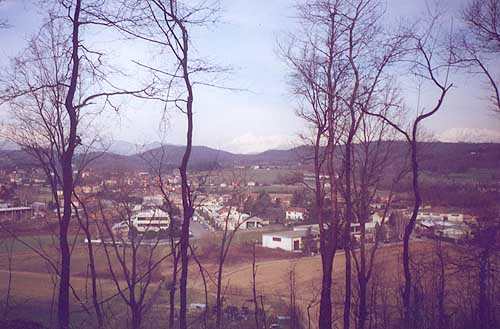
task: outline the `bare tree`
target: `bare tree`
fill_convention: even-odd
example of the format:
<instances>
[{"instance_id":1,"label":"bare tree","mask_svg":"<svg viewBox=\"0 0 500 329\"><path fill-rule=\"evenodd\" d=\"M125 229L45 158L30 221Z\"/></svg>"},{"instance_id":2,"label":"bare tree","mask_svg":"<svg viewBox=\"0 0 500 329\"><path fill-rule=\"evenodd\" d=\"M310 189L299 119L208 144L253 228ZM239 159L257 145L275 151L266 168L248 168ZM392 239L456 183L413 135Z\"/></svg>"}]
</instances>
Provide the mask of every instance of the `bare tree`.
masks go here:
<instances>
[{"instance_id":1,"label":"bare tree","mask_svg":"<svg viewBox=\"0 0 500 329\"><path fill-rule=\"evenodd\" d=\"M353 146L358 129L365 115L363 108L372 107L381 89L387 86L388 68L404 54L408 33L399 27L393 35L383 31L380 21L384 14L379 2L374 0L346 1L333 1L319 0L308 3L301 8L302 20L305 27L305 38L295 42L295 54L291 49L285 53L285 58L293 69L294 93L305 99L311 108L310 112L302 110L300 113L314 128L315 139L313 143L315 151L314 164L315 169L318 217L323 269L323 291L320 306L320 328L332 328L331 283L331 271L338 240L341 218L343 218L343 232L342 239L345 251L346 263L344 318L344 327L348 328L350 324L351 288L351 255L350 248L351 224L354 220L353 189ZM325 194L320 177L323 173L328 173L330 186L329 195L331 204L329 215L324 213L324 198ZM345 201L345 207L340 207L337 187L342 186L342 196ZM334 155L336 150L342 151L342 159L336 160ZM344 147L335 147L343 143Z\"/></svg>"},{"instance_id":2,"label":"bare tree","mask_svg":"<svg viewBox=\"0 0 500 329\"><path fill-rule=\"evenodd\" d=\"M133 329L140 329L142 326L145 312L148 310L148 306L156 296L162 286L161 281L158 286L157 293L151 296L149 302L146 301L147 293L156 273L159 271L159 266L171 256L171 252L166 253L162 252L160 242L160 234L153 240L146 239L146 234L139 234L133 222L133 216L130 205L127 201L127 196L124 195L121 202L115 205L114 213L118 213L119 218L128 225L128 234L125 236L119 236L113 231L110 220L107 217L102 204L100 204L100 211L102 220L98 222L98 227L109 270L116 288L118 294L125 303L130 311L131 315L130 324ZM125 287L122 286L122 281L125 281ZM147 225L146 230L150 230Z\"/></svg>"},{"instance_id":3,"label":"bare tree","mask_svg":"<svg viewBox=\"0 0 500 329\"><path fill-rule=\"evenodd\" d=\"M411 311L411 300L412 278L410 264L410 239L414 229L417 217L422 201L419 183L419 154L418 149L421 124L427 119L435 114L442 107L444 100L452 86L448 79L451 66L451 61L449 53L441 63L440 49L436 46L438 38L443 36L436 33L436 25L439 18L439 14L433 14L429 25L420 32L414 33L411 38L413 45L413 57L411 58L412 66L412 72L417 76L427 82L438 91L438 95L435 105L430 109L420 108L419 103L415 109L416 117L412 119L408 129L392 120L383 114L370 112L368 109L364 108L364 112L384 120L404 137L408 144L410 150L411 166L412 188L414 200L410 217L405 227L403 239L403 264L405 281L403 291L403 324L404 328L412 328Z\"/></svg>"},{"instance_id":4,"label":"bare tree","mask_svg":"<svg viewBox=\"0 0 500 329\"><path fill-rule=\"evenodd\" d=\"M212 82L196 80L196 76L215 72L220 69L208 65L205 61L196 59L191 48L190 30L198 27L202 27L214 22L217 18L218 6L216 1L202 1L191 3L172 0L149 0L145 1L131 0L121 0L121 9L104 15L96 15L111 25L115 26L119 31L128 37L144 41L158 48L159 54L167 54L168 59L166 62L172 64L171 67L166 66L160 67L146 63L137 63L142 67L154 74L165 89L165 94L162 101L180 111L185 117L187 129L186 134L185 148L179 168L181 179L181 186L183 217L179 247L181 265L180 282L180 308L179 313L180 329L186 329L188 324L186 319L187 303L187 286L189 262L189 225L194 212L193 196L188 176L189 161L191 156L194 124L194 114L193 107L195 96L194 89L195 85L215 86Z\"/></svg>"},{"instance_id":5,"label":"bare tree","mask_svg":"<svg viewBox=\"0 0 500 329\"><path fill-rule=\"evenodd\" d=\"M500 52L500 0L471 0L466 6L462 13L462 20L465 24L465 28L458 33L455 44L451 47L454 53L454 59L466 67L470 69L472 73L478 73L483 75L492 92L491 99L491 103L496 111L500 111L500 94L499 90L500 82L496 68L498 67L498 59Z\"/></svg>"},{"instance_id":6,"label":"bare tree","mask_svg":"<svg viewBox=\"0 0 500 329\"><path fill-rule=\"evenodd\" d=\"M89 260L89 264L92 294L91 296L97 320L97 324L98 328L102 328L104 325L104 317L102 307L99 301L98 284L98 280L96 266L94 246L92 241L93 239L93 235L91 231L91 215L86 201L75 192L74 193L74 197L83 210L81 214L77 205L73 203L74 214L81 228L84 232Z\"/></svg>"},{"instance_id":7,"label":"bare tree","mask_svg":"<svg viewBox=\"0 0 500 329\"><path fill-rule=\"evenodd\" d=\"M218 267L217 271L216 288L216 304L215 308L216 312L216 328L219 329L223 328L222 324L223 306L223 275L224 265L234 238L242 225L246 225L247 221L252 219L252 217L244 217L242 213L237 212L236 219L233 215L232 211L237 211L240 207L241 193L236 186L231 195L231 199L229 200L229 204L225 209L227 213L222 223L222 235L220 243L218 247L218 254L217 263ZM240 181L239 177L237 177L239 182Z\"/></svg>"},{"instance_id":8,"label":"bare tree","mask_svg":"<svg viewBox=\"0 0 500 329\"><path fill-rule=\"evenodd\" d=\"M354 142L358 133L362 135L367 132L359 131L360 125L367 122L364 118L367 109L371 108L375 111L384 112L397 105L391 102L393 94L388 97L389 102L377 101L386 97L380 95L382 89L391 90L391 77L390 67L399 62L407 51L407 44L410 33L411 27L397 27L393 33L387 33L381 23L384 13L380 2L371 0L355 2L346 8L347 29L346 33L347 45L346 54L349 64L349 81L350 91L341 97L347 111L347 132L344 139L345 149L342 172L345 206L344 237L346 264L344 315L343 321L345 329L350 328L351 288L351 246L351 224L354 220L354 194L353 188L355 181L353 168L354 164ZM364 326L365 313L362 306L361 311L363 321L359 324ZM377 136L379 140L388 137L381 134Z\"/></svg>"},{"instance_id":9,"label":"bare tree","mask_svg":"<svg viewBox=\"0 0 500 329\"><path fill-rule=\"evenodd\" d=\"M495 282L498 282L498 260L500 248L497 236L500 229L500 225L498 219L498 209L497 205L492 205L487 202L477 214L477 222L474 228L474 234L467 239L465 245L458 250L459 257L454 260L456 272L463 273L472 281L470 285L472 292L462 297L469 303L468 307L464 307L464 312L468 308L470 313L466 318L467 322L475 324L478 328L485 329L494 328L498 320L498 309L495 304Z\"/></svg>"},{"instance_id":10,"label":"bare tree","mask_svg":"<svg viewBox=\"0 0 500 329\"><path fill-rule=\"evenodd\" d=\"M75 183L74 170L74 161L77 148L84 149L85 140L83 134L85 117L97 115L90 109L100 99L104 102L104 106L113 106L109 97L117 95L134 94L134 92L114 88L107 79L101 58L103 54L85 47L81 40L81 30L92 23L82 12L88 7L97 8L103 5L100 1L67 0L56 1L48 16L48 20L37 35L32 38L29 46L23 55L13 60L13 69L1 81L4 91L1 96L2 103L13 109L16 126L9 131L9 137L22 146L24 150L35 157L42 167L49 181L56 202L59 227L58 237L61 260L58 304L59 328L68 328L70 321L70 306L69 308L71 250L68 235L72 214L73 195ZM58 189L62 189L62 199L59 204ZM146 88L137 92L146 92ZM107 87L110 91L102 91Z\"/></svg>"},{"instance_id":11,"label":"bare tree","mask_svg":"<svg viewBox=\"0 0 500 329\"><path fill-rule=\"evenodd\" d=\"M256 243L255 241L252 245L252 293L254 308L254 315L255 327L256 329L260 329L262 327L260 323L260 316L259 311L260 307L259 306L259 302L257 298L257 285L256 281L257 273L258 268L256 264Z\"/></svg>"},{"instance_id":12,"label":"bare tree","mask_svg":"<svg viewBox=\"0 0 500 329\"><path fill-rule=\"evenodd\" d=\"M63 36L56 34L58 29L52 24L48 24L49 29L32 41L32 45L27 54L27 58L18 60L23 64L16 69L16 75L12 79L11 89L8 96L10 101L17 101L24 96L28 96L30 105L35 109L26 115L26 110L18 114L22 128L23 135L16 139L45 165L44 169L53 187L53 193L57 198L57 186L61 185L64 197L63 204L63 212L58 208L60 228L59 234L61 258L61 275L59 287L59 328L69 328L69 303L70 253L68 241L68 232L71 213L71 196L73 188L73 176L72 163L75 149L79 143L77 133L78 117L73 102L76 93L79 71L78 38L77 34L72 45L76 47L71 57L65 56L62 49L42 49L50 45L52 41L62 42ZM78 20L81 3L74 9L73 19ZM61 74L60 69L64 69L64 64L70 63L76 59L71 68ZM49 51L53 62L44 61L43 54ZM33 76L31 71L41 73L42 81L36 81L38 76ZM68 41L64 39L64 46L69 47ZM78 33L78 27L72 32ZM73 47L63 49L71 51ZM42 121L49 114L47 121Z\"/></svg>"},{"instance_id":13,"label":"bare tree","mask_svg":"<svg viewBox=\"0 0 500 329\"><path fill-rule=\"evenodd\" d=\"M297 112L298 116L305 120L311 130L311 137L303 136L312 148L312 159L305 159L313 162L315 182L313 186L307 186L314 194L314 215L319 224L320 236L320 245L322 264L322 284L320 304L319 328L332 328L332 305L331 296L333 261L337 247L339 223L339 216L336 189L336 174L334 160L335 147L338 143L340 127L336 127L337 121L342 115L337 96L342 87L342 75L347 65L345 60L338 60L345 41L340 39L345 27L340 27L342 19L339 9L341 1L316 1L299 6L299 17L303 29L304 39L298 39L294 36L289 38L287 46L281 46L283 59L289 66L292 72L290 82L293 94L298 97L300 107ZM327 204L326 199L328 191L324 188L327 182L324 178L327 172L330 178L330 198L331 204ZM330 205L332 209L329 214L324 209Z\"/></svg>"},{"instance_id":14,"label":"bare tree","mask_svg":"<svg viewBox=\"0 0 500 329\"><path fill-rule=\"evenodd\" d=\"M4 320L7 319L11 304L12 279L12 275L13 255L15 239L13 238L6 241L4 240L2 244L1 244L5 249L7 260L8 271L7 286L7 290L5 294L5 298L2 315Z\"/></svg>"},{"instance_id":15,"label":"bare tree","mask_svg":"<svg viewBox=\"0 0 500 329\"><path fill-rule=\"evenodd\" d=\"M157 178L158 186L163 197L164 204L163 207L169 215L170 221L168 236L172 258L171 282L169 288L169 317L168 328L174 328L175 322L175 299L177 288L180 255L179 252L179 245L177 237L177 232L178 228L177 217L175 213L172 198L172 192L167 180L165 182L166 164L168 160L168 156L165 150L165 145L162 144L158 149L142 154L142 158L147 164L149 168Z\"/></svg>"},{"instance_id":16,"label":"bare tree","mask_svg":"<svg viewBox=\"0 0 500 329\"><path fill-rule=\"evenodd\" d=\"M354 260L357 277L358 293L357 327L361 329L365 327L369 314L369 307L368 290L375 263L377 251L379 247L379 235L374 231L368 232L367 228L372 212L371 205L374 201L377 193L381 190L382 180L386 177L389 182L389 195L383 209L382 219L379 225L379 229L383 228L388 217L395 186L407 172L404 160L395 158L395 142L391 141L391 136L388 131L388 125L382 120L365 116L362 120L356 139L356 146L353 156L353 205L355 216L359 225L359 233L358 250L352 250L352 255ZM388 108L377 111L381 113L387 113ZM382 101L383 104L393 104L393 102Z\"/></svg>"}]
</instances>

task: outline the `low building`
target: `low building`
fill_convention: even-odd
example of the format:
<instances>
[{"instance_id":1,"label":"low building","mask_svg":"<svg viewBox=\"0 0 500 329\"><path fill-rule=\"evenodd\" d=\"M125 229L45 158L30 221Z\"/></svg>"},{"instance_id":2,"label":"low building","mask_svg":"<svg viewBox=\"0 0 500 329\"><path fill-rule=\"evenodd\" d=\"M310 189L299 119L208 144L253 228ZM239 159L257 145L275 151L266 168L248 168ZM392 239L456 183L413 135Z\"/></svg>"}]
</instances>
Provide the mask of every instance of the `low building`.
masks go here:
<instances>
[{"instance_id":1,"label":"low building","mask_svg":"<svg viewBox=\"0 0 500 329\"><path fill-rule=\"evenodd\" d=\"M15 221L26 220L31 219L34 215L34 209L31 207L8 207L6 208L0 208L0 221Z\"/></svg>"},{"instance_id":2,"label":"low building","mask_svg":"<svg viewBox=\"0 0 500 329\"><path fill-rule=\"evenodd\" d=\"M289 193L270 193L269 195L271 199L274 203L282 205L286 207L289 207L293 198L293 194Z\"/></svg>"},{"instance_id":3,"label":"low building","mask_svg":"<svg viewBox=\"0 0 500 329\"><path fill-rule=\"evenodd\" d=\"M309 235L309 232L306 230L296 230L294 231L289 231L269 233L264 233L262 236L262 246L266 248L276 249L280 249L288 251L298 251L302 250L303 244L303 238Z\"/></svg>"},{"instance_id":4,"label":"low building","mask_svg":"<svg viewBox=\"0 0 500 329\"><path fill-rule=\"evenodd\" d=\"M305 220L305 217L306 209L298 207L291 207L286 210L286 214L285 219L291 221L301 221Z\"/></svg>"},{"instance_id":5,"label":"low building","mask_svg":"<svg viewBox=\"0 0 500 329\"><path fill-rule=\"evenodd\" d=\"M161 230L167 230L169 226L170 220L168 214L160 209L150 209L152 210L141 211L136 214L132 219L133 226L137 229L137 231L142 233L148 231L158 232Z\"/></svg>"},{"instance_id":6,"label":"low building","mask_svg":"<svg viewBox=\"0 0 500 329\"><path fill-rule=\"evenodd\" d=\"M430 237L445 238L456 240L460 240L465 239L471 235L471 230L469 226L463 223L457 222L443 221L439 221L425 220L417 222L417 232L424 234Z\"/></svg>"},{"instance_id":7,"label":"low building","mask_svg":"<svg viewBox=\"0 0 500 329\"><path fill-rule=\"evenodd\" d=\"M464 222L465 217L464 214L460 213L446 212L439 212L433 211L429 209L426 209L422 211L419 211L416 219L419 220L431 220L441 221L460 222Z\"/></svg>"},{"instance_id":8,"label":"low building","mask_svg":"<svg viewBox=\"0 0 500 329\"><path fill-rule=\"evenodd\" d=\"M164 202L164 199L163 195L159 194L157 195L149 195L143 196L143 205L148 206L162 206Z\"/></svg>"},{"instance_id":9,"label":"low building","mask_svg":"<svg viewBox=\"0 0 500 329\"><path fill-rule=\"evenodd\" d=\"M373 242L375 238L376 228L377 223L375 222L368 222L366 223L365 224L365 235L366 241ZM358 222L354 223L351 223L351 234L354 239L359 240L361 239L361 224Z\"/></svg>"},{"instance_id":10,"label":"low building","mask_svg":"<svg viewBox=\"0 0 500 329\"><path fill-rule=\"evenodd\" d=\"M256 216L251 216L246 219L242 226L242 228L246 229L259 228L269 224L269 221Z\"/></svg>"}]
</instances>

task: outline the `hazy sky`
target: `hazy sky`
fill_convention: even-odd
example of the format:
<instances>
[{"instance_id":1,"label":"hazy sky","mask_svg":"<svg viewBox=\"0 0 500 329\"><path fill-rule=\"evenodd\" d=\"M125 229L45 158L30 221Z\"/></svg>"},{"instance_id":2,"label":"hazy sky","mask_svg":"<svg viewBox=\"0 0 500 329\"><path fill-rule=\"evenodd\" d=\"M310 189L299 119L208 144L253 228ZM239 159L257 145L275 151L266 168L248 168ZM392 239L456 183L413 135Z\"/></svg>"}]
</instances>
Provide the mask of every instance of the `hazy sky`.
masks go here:
<instances>
[{"instance_id":1,"label":"hazy sky","mask_svg":"<svg viewBox=\"0 0 500 329\"><path fill-rule=\"evenodd\" d=\"M222 22L210 27L208 31L195 35L194 43L198 53L220 64L230 66L234 69L224 80L224 85L247 90L239 92L202 88L196 89L195 102L195 144L204 145L235 151L251 152L289 145L304 127L302 121L294 115L295 101L288 91L286 82L287 68L276 55L276 41L287 31L296 27L294 1L280 0L221 0ZM475 78L467 76L455 76L455 87L440 112L428 122L427 127L438 135L452 128L484 128L500 132L500 116L492 114L485 99L486 95L482 90L483 84ZM142 143L159 140L158 124L162 111L153 104L142 102L131 102L122 105L120 115L110 114L103 117L100 124L114 139ZM8 57L14 55L22 49L28 36L36 30L40 23L36 13L41 10L33 5L34 1L8 0L0 9L0 17L7 17L12 28L0 31L0 64L5 64ZM420 0L387 0L388 17L404 16L412 18L425 10L425 2ZM170 127L167 137L168 142L182 144L184 140L184 125L181 117L173 111L168 114ZM124 62L140 58L148 49L114 42L114 48ZM451 13L460 9L464 0L448 0L445 4ZM408 103L414 102L412 94L408 92Z\"/></svg>"}]
</instances>

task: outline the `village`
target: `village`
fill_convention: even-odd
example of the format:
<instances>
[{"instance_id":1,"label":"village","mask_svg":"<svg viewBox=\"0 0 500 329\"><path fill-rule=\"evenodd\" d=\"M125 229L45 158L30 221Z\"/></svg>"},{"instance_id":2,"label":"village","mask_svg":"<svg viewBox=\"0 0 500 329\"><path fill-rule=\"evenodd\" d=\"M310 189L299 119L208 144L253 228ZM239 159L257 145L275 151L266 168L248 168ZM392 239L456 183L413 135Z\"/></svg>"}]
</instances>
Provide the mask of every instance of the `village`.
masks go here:
<instances>
[{"instance_id":1,"label":"village","mask_svg":"<svg viewBox=\"0 0 500 329\"><path fill-rule=\"evenodd\" d=\"M312 173L295 168L284 168L251 166L247 168L237 167L241 178L235 179L234 172L230 175L216 175L203 180L203 172L198 173L196 179L204 183L193 184L197 189L195 213L192 217L190 236L194 239L201 237L210 232L225 231L250 231L261 232L259 243L266 248L274 248L292 252L319 253L319 225L314 215L312 198L307 192L307 185L311 179ZM144 171L127 175L100 175L88 171L81 174L83 182L76 191L87 204L95 206L98 202L105 212L93 217L98 221L108 214L113 233L117 238L126 239L132 231L166 240L171 222L180 222L182 203L180 192L180 177L174 171L163 179L168 183L168 200L173 208L169 211L166 207L165 197L158 188L157 177ZM8 172L4 170L0 184L0 220L5 227L11 227L21 231L38 230L56 220L57 204L41 172L18 169ZM410 204L397 195L389 197L389 191L379 191L370 205L370 213L363 223L366 240L372 243L381 243L401 241L405 224L411 213ZM473 235L476 219L464 209L451 209L427 204L422 206L417 217L416 237L447 240L459 243ZM114 205L126 199L131 212L125 217L113 211ZM353 241L360 240L361 224L359 219L350 224ZM241 171L252 174L255 180L242 180ZM78 209L79 204L76 200L74 204Z\"/></svg>"}]
</instances>

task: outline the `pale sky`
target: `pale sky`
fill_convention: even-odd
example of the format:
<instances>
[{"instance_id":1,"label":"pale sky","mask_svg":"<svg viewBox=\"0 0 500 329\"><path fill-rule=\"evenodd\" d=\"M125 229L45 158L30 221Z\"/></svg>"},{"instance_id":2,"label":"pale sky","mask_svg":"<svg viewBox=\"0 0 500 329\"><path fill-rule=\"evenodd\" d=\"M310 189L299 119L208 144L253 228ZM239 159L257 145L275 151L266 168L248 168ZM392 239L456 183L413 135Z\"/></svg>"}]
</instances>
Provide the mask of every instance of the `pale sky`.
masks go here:
<instances>
[{"instance_id":1,"label":"pale sky","mask_svg":"<svg viewBox=\"0 0 500 329\"><path fill-rule=\"evenodd\" d=\"M255 152L273 148L290 146L297 140L296 135L304 129L304 123L294 115L296 104L287 87L287 68L276 54L276 42L284 33L298 27L292 0L221 0L222 21L203 32L195 35L193 42L198 53L216 63L232 67L232 72L224 78L224 86L245 89L237 92L233 91L199 88L195 90L195 144L208 146L236 152ZM428 122L426 127L438 135L455 128L478 128L500 132L500 115L494 115L488 108L483 83L474 77L461 75L454 77L456 87L450 94L440 112ZM101 119L100 125L112 139L140 143L146 143L159 140L158 125L162 112L155 104L134 101L122 104L120 114L108 114ZM7 17L12 28L0 31L0 65L5 65L9 56L15 55L25 46L27 37L38 29L40 22L36 15L41 9L34 5L37 1L8 0L0 8L0 17ZM413 17L424 11L425 7L423 0L387 0L388 17L406 16ZM148 48L115 41L111 46L115 55L120 57L120 62L129 63L133 59L140 59ZM168 114L170 124L166 139L170 143L183 144L185 133L182 117L173 111ZM460 0L444 1L451 14L459 9L464 1ZM413 103L412 94L408 91L408 102Z\"/></svg>"}]
</instances>

